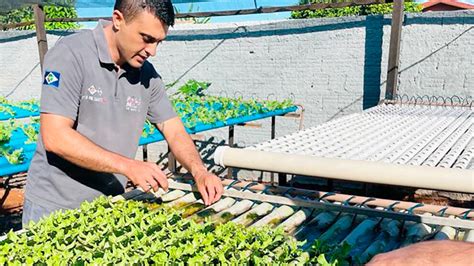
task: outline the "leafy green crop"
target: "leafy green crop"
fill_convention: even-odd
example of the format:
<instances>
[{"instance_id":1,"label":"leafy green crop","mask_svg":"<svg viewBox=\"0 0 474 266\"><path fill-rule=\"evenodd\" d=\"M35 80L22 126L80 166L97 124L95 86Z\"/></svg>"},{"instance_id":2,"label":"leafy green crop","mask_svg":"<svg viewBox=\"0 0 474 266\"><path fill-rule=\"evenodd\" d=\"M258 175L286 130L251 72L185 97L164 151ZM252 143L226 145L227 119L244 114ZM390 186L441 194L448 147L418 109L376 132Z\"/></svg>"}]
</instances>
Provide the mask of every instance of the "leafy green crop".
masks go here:
<instances>
[{"instance_id":1,"label":"leafy green crop","mask_svg":"<svg viewBox=\"0 0 474 266\"><path fill-rule=\"evenodd\" d=\"M291 99L286 99L282 101L272 100L264 100L258 101L254 99L245 100L241 98L233 98L213 96L204 94L212 83L193 80L189 80L182 86L170 97L175 110L187 128L192 129L199 125L212 125L220 122L226 125L230 122L229 119L232 119L266 113L278 110L286 109L295 105ZM21 150L12 151L4 146L11 137L11 132L17 128L22 130L28 139L24 144L36 143L38 134L38 119L32 118L30 124L24 124L2 129L0 133L0 147L2 150L0 157L5 156L10 163L22 163L24 155ZM0 97L0 112L6 112L13 116L17 115L11 107L17 107L32 112L37 112L39 109L39 101L34 99L26 101L16 102L10 102L5 97ZM155 133L156 128L150 121L146 120L141 136L145 138Z\"/></svg>"},{"instance_id":2,"label":"leafy green crop","mask_svg":"<svg viewBox=\"0 0 474 266\"><path fill-rule=\"evenodd\" d=\"M14 126L11 121L7 122L0 122L0 145L3 144L7 143L10 140Z\"/></svg>"},{"instance_id":3,"label":"leafy green crop","mask_svg":"<svg viewBox=\"0 0 474 266\"><path fill-rule=\"evenodd\" d=\"M205 92L211 84L207 82L201 82L194 80L189 80L174 93L171 98L174 108L177 113L182 119L186 127L193 128L199 124L213 124L217 122L223 122L225 125L229 119L265 113L288 108L294 105L292 99L286 99L282 101L270 100L264 100L258 101L254 99L245 100L241 97L237 98L220 97L216 96L206 95Z\"/></svg>"},{"instance_id":4,"label":"leafy green crop","mask_svg":"<svg viewBox=\"0 0 474 266\"><path fill-rule=\"evenodd\" d=\"M329 8L318 10L313 10L293 11L291 14L291 18L296 19L311 18L332 17L355 16L361 16L381 14L388 14L392 13L393 9L393 3L386 3L384 4L375 4L364 6L351 6L340 8ZM418 13L422 11L422 6L420 3L410 2L404 2L404 11L411 13ZM323 1L317 0L311 0L310 3L319 3ZM300 2L300 4L306 4L309 2L306 0Z\"/></svg>"},{"instance_id":5,"label":"leafy green crop","mask_svg":"<svg viewBox=\"0 0 474 266\"><path fill-rule=\"evenodd\" d=\"M16 127L15 124L14 120L10 120L7 122L0 122L0 157L5 157L10 164L19 164L23 162L24 158L23 154L23 150L22 148L18 149L11 149L13 148L7 146L6 144L10 141L12 134L12 133Z\"/></svg>"},{"instance_id":6,"label":"leafy green crop","mask_svg":"<svg viewBox=\"0 0 474 266\"><path fill-rule=\"evenodd\" d=\"M26 136L28 137L28 140L24 143L27 144L32 143L36 143L38 136L39 130L32 124L24 124L20 126Z\"/></svg>"},{"instance_id":7,"label":"leafy green crop","mask_svg":"<svg viewBox=\"0 0 474 266\"><path fill-rule=\"evenodd\" d=\"M311 258L310 263L318 264L324 266L341 266L350 265L349 260L349 253L352 247L344 241L341 245L329 245L320 240L316 240L311 246L310 251L309 249L309 254Z\"/></svg>"},{"instance_id":8,"label":"leafy green crop","mask_svg":"<svg viewBox=\"0 0 474 266\"><path fill-rule=\"evenodd\" d=\"M10 115L10 116L14 116L15 114L14 110L9 106L5 105L1 105L0 103L0 113L6 113Z\"/></svg>"},{"instance_id":9,"label":"leafy green crop","mask_svg":"<svg viewBox=\"0 0 474 266\"><path fill-rule=\"evenodd\" d=\"M8 24L13 23L18 23L23 22L34 21L34 14L32 6L27 6L17 9L11 10L5 15L0 17L0 23ZM78 17L76 9L74 7L54 6L45 6L44 8L45 16L48 18L76 18ZM74 22L45 22L45 29L79 29L79 24ZM30 30L35 29L35 25L26 26L17 28L19 30ZM70 3L72 0L65 0L64 3Z\"/></svg>"},{"instance_id":10,"label":"leafy green crop","mask_svg":"<svg viewBox=\"0 0 474 266\"><path fill-rule=\"evenodd\" d=\"M0 96L0 113L6 113L13 117L17 114L16 113L15 110L11 107L17 107L27 111L33 112L37 112L39 109L39 101L36 99L34 99L23 101L14 102L10 101L4 97Z\"/></svg>"},{"instance_id":11,"label":"leafy green crop","mask_svg":"<svg viewBox=\"0 0 474 266\"><path fill-rule=\"evenodd\" d=\"M10 107L9 102L5 97L1 96L0 97L0 113L6 113L12 115L10 116L14 116L15 114L14 110Z\"/></svg>"},{"instance_id":12,"label":"leafy green crop","mask_svg":"<svg viewBox=\"0 0 474 266\"><path fill-rule=\"evenodd\" d=\"M145 125L142 131L142 135L141 136L145 138L155 133L155 129L156 129L154 125L148 120L146 120L145 123Z\"/></svg>"},{"instance_id":13,"label":"leafy green crop","mask_svg":"<svg viewBox=\"0 0 474 266\"><path fill-rule=\"evenodd\" d=\"M197 95L198 96L204 96L204 91L208 89L208 87L212 84L205 82L201 82L194 80L188 80L187 82L180 87L174 95L178 95L191 96Z\"/></svg>"},{"instance_id":14,"label":"leafy green crop","mask_svg":"<svg viewBox=\"0 0 474 266\"><path fill-rule=\"evenodd\" d=\"M0 245L0 264L24 264L75 265L92 264L96 265L109 264L227 264L239 265L246 264L284 264L309 258L298 247L298 243L286 236L282 230L274 230L267 228L248 228L232 223L217 225L210 222L197 223L191 219L183 219L183 211L164 206L160 208L137 201L124 201L112 203L110 198L100 197L91 203L85 202L76 210L59 211L35 224L31 223L27 232L19 235L9 231L6 239Z\"/></svg>"},{"instance_id":15,"label":"leafy green crop","mask_svg":"<svg viewBox=\"0 0 474 266\"><path fill-rule=\"evenodd\" d=\"M13 106L32 112L37 112L39 109L39 101L36 99L32 99L28 100L22 101L11 103L9 103Z\"/></svg>"},{"instance_id":16,"label":"leafy green crop","mask_svg":"<svg viewBox=\"0 0 474 266\"><path fill-rule=\"evenodd\" d=\"M13 132L19 128L26 130L24 134L27 134L28 138L33 138L28 140L24 143L28 143L36 138L37 133L35 128L29 125L23 125L19 126L15 119L11 119L5 122L0 122L0 158L5 157L7 161L11 164L20 164L24 162L23 148L15 149L7 145L11 139Z\"/></svg>"},{"instance_id":17,"label":"leafy green crop","mask_svg":"<svg viewBox=\"0 0 474 266\"><path fill-rule=\"evenodd\" d=\"M20 164L24 162L24 159L23 148L18 149L14 149L3 147L5 146L0 146L0 155L1 155L6 158L7 161L11 164Z\"/></svg>"}]
</instances>

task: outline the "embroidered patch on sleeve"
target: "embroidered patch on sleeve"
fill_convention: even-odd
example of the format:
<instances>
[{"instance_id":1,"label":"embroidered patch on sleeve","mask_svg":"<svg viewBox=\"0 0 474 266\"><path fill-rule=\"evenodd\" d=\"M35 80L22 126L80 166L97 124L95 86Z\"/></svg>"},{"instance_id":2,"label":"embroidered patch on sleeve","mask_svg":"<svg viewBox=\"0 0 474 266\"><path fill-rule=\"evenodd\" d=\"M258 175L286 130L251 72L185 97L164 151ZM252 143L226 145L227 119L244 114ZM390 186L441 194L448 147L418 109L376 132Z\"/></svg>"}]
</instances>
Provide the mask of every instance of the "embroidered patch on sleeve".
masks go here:
<instances>
[{"instance_id":1,"label":"embroidered patch on sleeve","mask_svg":"<svg viewBox=\"0 0 474 266\"><path fill-rule=\"evenodd\" d=\"M58 88L59 86L60 78L60 74L59 72L51 71L45 71L44 79L43 84L46 85L52 86Z\"/></svg>"}]
</instances>

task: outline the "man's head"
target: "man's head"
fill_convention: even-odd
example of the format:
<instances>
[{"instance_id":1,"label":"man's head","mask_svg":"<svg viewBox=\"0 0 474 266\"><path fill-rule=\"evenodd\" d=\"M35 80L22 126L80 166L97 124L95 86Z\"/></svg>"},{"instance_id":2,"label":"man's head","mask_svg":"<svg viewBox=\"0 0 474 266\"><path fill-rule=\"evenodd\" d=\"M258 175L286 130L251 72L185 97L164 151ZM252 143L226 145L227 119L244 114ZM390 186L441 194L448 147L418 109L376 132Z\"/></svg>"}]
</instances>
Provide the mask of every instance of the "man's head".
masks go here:
<instances>
[{"instance_id":1,"label":"man's head","mask_svg":"<svg viewBox=\"0 0 474 266\"><path fill-rule=\"evenodd\" d=\"M157 45L165 38L168 31L169 26L174 25L174 11L171 0L116 0L113 15L113 30L115 34L115 42L117 50L119 54L119 61L123 63L127 62L130 66L139 68L149 56L155 56Z\"/></svg>"}]
</instances>

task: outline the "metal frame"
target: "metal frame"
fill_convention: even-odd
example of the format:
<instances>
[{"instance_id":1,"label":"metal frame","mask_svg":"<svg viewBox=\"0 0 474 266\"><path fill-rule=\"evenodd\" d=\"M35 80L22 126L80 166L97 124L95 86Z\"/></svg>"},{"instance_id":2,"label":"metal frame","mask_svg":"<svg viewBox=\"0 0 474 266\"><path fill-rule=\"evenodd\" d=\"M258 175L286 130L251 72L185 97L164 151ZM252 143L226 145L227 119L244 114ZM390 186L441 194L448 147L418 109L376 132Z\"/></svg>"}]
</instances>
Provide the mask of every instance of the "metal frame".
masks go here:
<instances>
[{"instance_id":1,"label":"metal frame","mask_svg":"<svg viewBox=\"0 0 474 266\"><path fill-rule=\"evenodd\" d=\"M168 170L173 173L176 173L177 168L177 164L175 156L172 153L168 145ZM229 125L228 128L228 138L227 142L229 147L234 147L235 143L235 125ZM275 139L276 133L276 116L271 116L271 131L270 133L271 139ZM280 116L284 117L298 118L303 119L303 114L304 110L303 106L298 104L297 106L301 108L299 113L292 113L289 116L283 115ZM226 177L230 179L232 178L232 168L228 166ZM148 158L146 145L143 145L143 156L144 160ZM250 123L248 126L246 122L242 124L238 124L237 126L244 126L255 127L255 124ZM300 122L300 128L301 130L302 121ZM285 177L286 179L286 174Z\"/></svg>"},{"instance_id":2,"label":"metal frame","mask_svg":"<svg viewBox=\"0 0 474 266\"><path fill-rule=\"evenodd\" d=\"M385 3L385 0L351 0L353 1L322 3L315 3L303 5L282 6L274 7L258 7L250 9L230 10L225 11L203 12L181 13L177 13L175 18L202 18L214 16L225 16L240 15L257 14L270 13L294 11L313 10L318 10L328 8L338 8L364 5ZM112 17L89 17L85 18L47 18L45 22L84 22L97 21L100 19L110 20ZM0 30L4 30L19 27L35 24L31 21L25 22L6 24L0 24Z\"/></svg>"},{"instance_id":3,"label":"metal frame","mask_svg":"<svg viewBox=\"0 0 474 266\"><path fill-rule=\"evenodd\" d=\"M462 219L454 219L445 217L420 215L412 213L408 213L384 210L373 209L368 207L357 207L345 205L339 205L313 200L294 198L289 198L281 196L269 195L251 192L226 189L223 194L223 196L271 203L281 205L285 205L299 207L305 207L329 211L336 211L361 215L366 215L372 217L377 217L393 219L403 221L410 221L422 223L430 225L447 226L464 229L474 230L474 221ZM195 186L170 180L168 188L186 191L200 192Z\"/></svg>"}]
</instances>

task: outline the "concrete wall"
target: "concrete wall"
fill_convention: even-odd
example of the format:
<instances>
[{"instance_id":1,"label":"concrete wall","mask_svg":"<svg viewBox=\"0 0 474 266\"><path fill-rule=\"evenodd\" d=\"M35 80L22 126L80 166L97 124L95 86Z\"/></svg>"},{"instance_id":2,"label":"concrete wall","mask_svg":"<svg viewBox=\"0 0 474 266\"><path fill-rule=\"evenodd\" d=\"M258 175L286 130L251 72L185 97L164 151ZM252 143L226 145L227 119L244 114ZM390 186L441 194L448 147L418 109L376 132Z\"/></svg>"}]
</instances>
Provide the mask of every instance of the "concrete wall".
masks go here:
<instances>
[{"instance_id":1,"label":"concrete wall","mask_svg":"<svg viewBox=\"0 0 474 266\"><path fill-rule=\"evenodd\" d=\"M167 41L160 46L156 57L151 60L163 77L166 83L194 79L213 82L210 93L251 97L283 99L293 94L296 102L306 106L305 127L318 124L339 116L359 111L366 107L374 106L384 94L390 30L390 18L380 16L296 20L259 23L180 25L172 29ZM474 11L469 11L455 12L438 12L407 15L403 29L400 62L400 92L412 95L432 95L472 97L474 93ZM41 81L35 35L30 32L0 32L0 95L10 94L10 99L26 99L38 96ZM269 139L269 121L265 120L263 129L237 128L236 140L244 146ZM296 131L298 124L295 120L278 118L277 136ZM205 134L223 139L226 135L226 130L216 130ZM64 34L56 32L48 35L49 46Z\"/></svg>"}]
</instances>

